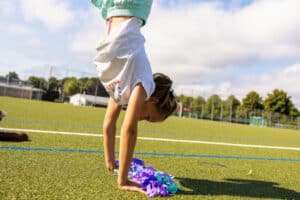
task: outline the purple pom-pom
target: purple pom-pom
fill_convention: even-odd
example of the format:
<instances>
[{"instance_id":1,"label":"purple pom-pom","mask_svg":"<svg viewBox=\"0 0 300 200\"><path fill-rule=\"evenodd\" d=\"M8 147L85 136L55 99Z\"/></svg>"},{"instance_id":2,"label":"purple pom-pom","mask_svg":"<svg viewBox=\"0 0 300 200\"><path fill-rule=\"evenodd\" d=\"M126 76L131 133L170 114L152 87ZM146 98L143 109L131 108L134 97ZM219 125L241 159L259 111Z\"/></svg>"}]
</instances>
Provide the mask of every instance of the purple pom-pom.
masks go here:
<instances>
[{"instance_id":1,"label":"purple pom-pom","mask_svg":"<svg viewBox=\"0 0 300 200\"><path fill-rule=\"evenodd\" d=\"M119 167L119 160L115 160L115 166L118 167Z\"/></svg>"},{"instance_id":2,"label":"purple pom-pom","mask_svg":"<svg viewBox=\"0 0 300 200\"><path fill-rule=\"evenodd\" d=\"M179 188L173 180L170 175L166 174L168 173L160 172L156 171L153 167L149 166L145 166L143 161L139 159L135 158L133 158L131 164L128 175L128 177L140 183L142 189L147 193L148 197L152 197L161 196L163 197L168 196L171 194L175 194ZM115 163L118 168L119 166L119 161L117 160L116 159Z\"/></svg>"},{"instance_id":3,"label":"purple pom-pom","mask_svg":"<svg viewBox=\"0 0 300 200\"><path fill-rule=\"evenodd\" d=\"M133 158L132 161L132 165L135 165L144 166L144 162L142 160L135 158Z\"/></svg>"}]
</instances>

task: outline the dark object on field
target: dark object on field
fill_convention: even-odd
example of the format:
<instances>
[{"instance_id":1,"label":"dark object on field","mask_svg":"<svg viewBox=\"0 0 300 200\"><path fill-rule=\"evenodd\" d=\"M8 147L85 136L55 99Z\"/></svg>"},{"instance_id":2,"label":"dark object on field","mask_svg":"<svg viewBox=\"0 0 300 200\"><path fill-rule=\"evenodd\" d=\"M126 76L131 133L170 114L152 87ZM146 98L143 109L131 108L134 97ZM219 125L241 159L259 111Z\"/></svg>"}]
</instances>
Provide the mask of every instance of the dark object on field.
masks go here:
<instances>
[{"instance_id":1,"label":"dark object on field","mask_svg":"<svg viewBox=\"0 0 300 200\"><path fill-rule=\"evenodd\" d=\"M226 169L226 165L225 165L221 163L205 162L199 162L199 164L205 164L215 166L221 167L225 167Z\"/></svg>"},{"instance_id":2,"label":"dark object on field","mask_svg":"<svg viewBox=\"0 0 300 200\"><path fill-rule=\"evenodd\" d=\"M0 121L6 116L6 112L5 112L2 110L0 110Z\"/></svg>"},{"instance_id":3,"label":"dark object on field","mask_svg":"<svg viewBox=\"0 0 300 200\"><path fill-rule=\"evenodd\" d=\"M11 141L16 142L29 141L28 135L25 133L13 133L0 131L0 141Z\"/></svg>"}]
</instances>

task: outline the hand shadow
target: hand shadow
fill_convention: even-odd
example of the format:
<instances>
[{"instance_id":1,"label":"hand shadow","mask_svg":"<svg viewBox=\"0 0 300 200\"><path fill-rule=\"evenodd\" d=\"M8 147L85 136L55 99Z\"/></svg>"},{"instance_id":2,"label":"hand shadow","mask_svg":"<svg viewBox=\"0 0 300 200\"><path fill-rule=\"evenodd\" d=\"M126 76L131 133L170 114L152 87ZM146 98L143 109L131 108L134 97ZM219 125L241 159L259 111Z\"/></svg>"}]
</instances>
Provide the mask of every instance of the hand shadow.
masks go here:
<instances>
[{"instance_id":1,"label":"hand shadow","mask_svg":"<svg viewBox=\"0 0 300 200\"><path fill-rule=\"evenodd\" d=\"M180 181L180 185L188 189L189 190L181 190L176 194L191 195L209 195L213 196L222 195L234 196L254 198L280 199L300 199L300 193L296 191L280 187L278 183L262 181L255 180L237 179L225 179L225 181L219 181L221 182L216 181L196 179L184 178L175 178Z\"/></svg>"}]
</instances>

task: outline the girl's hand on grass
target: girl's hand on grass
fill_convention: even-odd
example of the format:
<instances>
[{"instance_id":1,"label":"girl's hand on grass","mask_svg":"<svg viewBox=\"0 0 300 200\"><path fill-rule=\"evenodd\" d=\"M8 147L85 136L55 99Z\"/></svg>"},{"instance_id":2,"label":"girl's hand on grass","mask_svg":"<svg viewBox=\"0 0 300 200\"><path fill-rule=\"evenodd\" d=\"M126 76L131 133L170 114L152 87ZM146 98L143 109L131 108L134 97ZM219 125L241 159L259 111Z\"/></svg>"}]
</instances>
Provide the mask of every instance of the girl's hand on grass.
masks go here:
<instances>
[{"instance_id":1,"label":"girl's hand on grass","mask_svg":"<svg viewBox=\"0 0 300 200\"><path fill-rule=\"evenodd\" d=\"M128 191L139 192L147 196L147 193L143 190L140 188L140 184L136 182L131 180L126 180L128 181L124 184L118 184L119 189Z\"/></svg>"},{"instance_id":2,"label":"girl's hand on grass","mask_svg":"<svg viewBox=\"0 0 300 200\"><path fill-rule=\"evenodd\" d=\"M116 167L114 162L111 163L106 163L106 169L111 172L115 171L113 170L117 168L118 167Z\"/></svg>"}]
</instances>

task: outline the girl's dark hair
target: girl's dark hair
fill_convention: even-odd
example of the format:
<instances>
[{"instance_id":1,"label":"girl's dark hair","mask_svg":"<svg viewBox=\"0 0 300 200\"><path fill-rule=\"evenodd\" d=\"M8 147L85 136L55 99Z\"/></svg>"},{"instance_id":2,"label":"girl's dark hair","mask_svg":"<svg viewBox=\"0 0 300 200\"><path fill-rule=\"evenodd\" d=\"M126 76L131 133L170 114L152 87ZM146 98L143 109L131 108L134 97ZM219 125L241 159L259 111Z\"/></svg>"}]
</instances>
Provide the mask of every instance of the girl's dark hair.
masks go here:
<instances>
[{"instance_id":1,"label":"girl's dark hair","mask_svg":"<svg viewBox=\"0 0 300 200\"><path fill-rule=\"evenodd\" d=\"M165 119L173 113L177 107L176 97L175 96L172 87L172 80L167 76L161 73L154 73L153 76L155 84L155 90L151 96L152 97L154 97L158 99L157 108L159 112L163 115Z\"/></svg>"}]
</instances>

